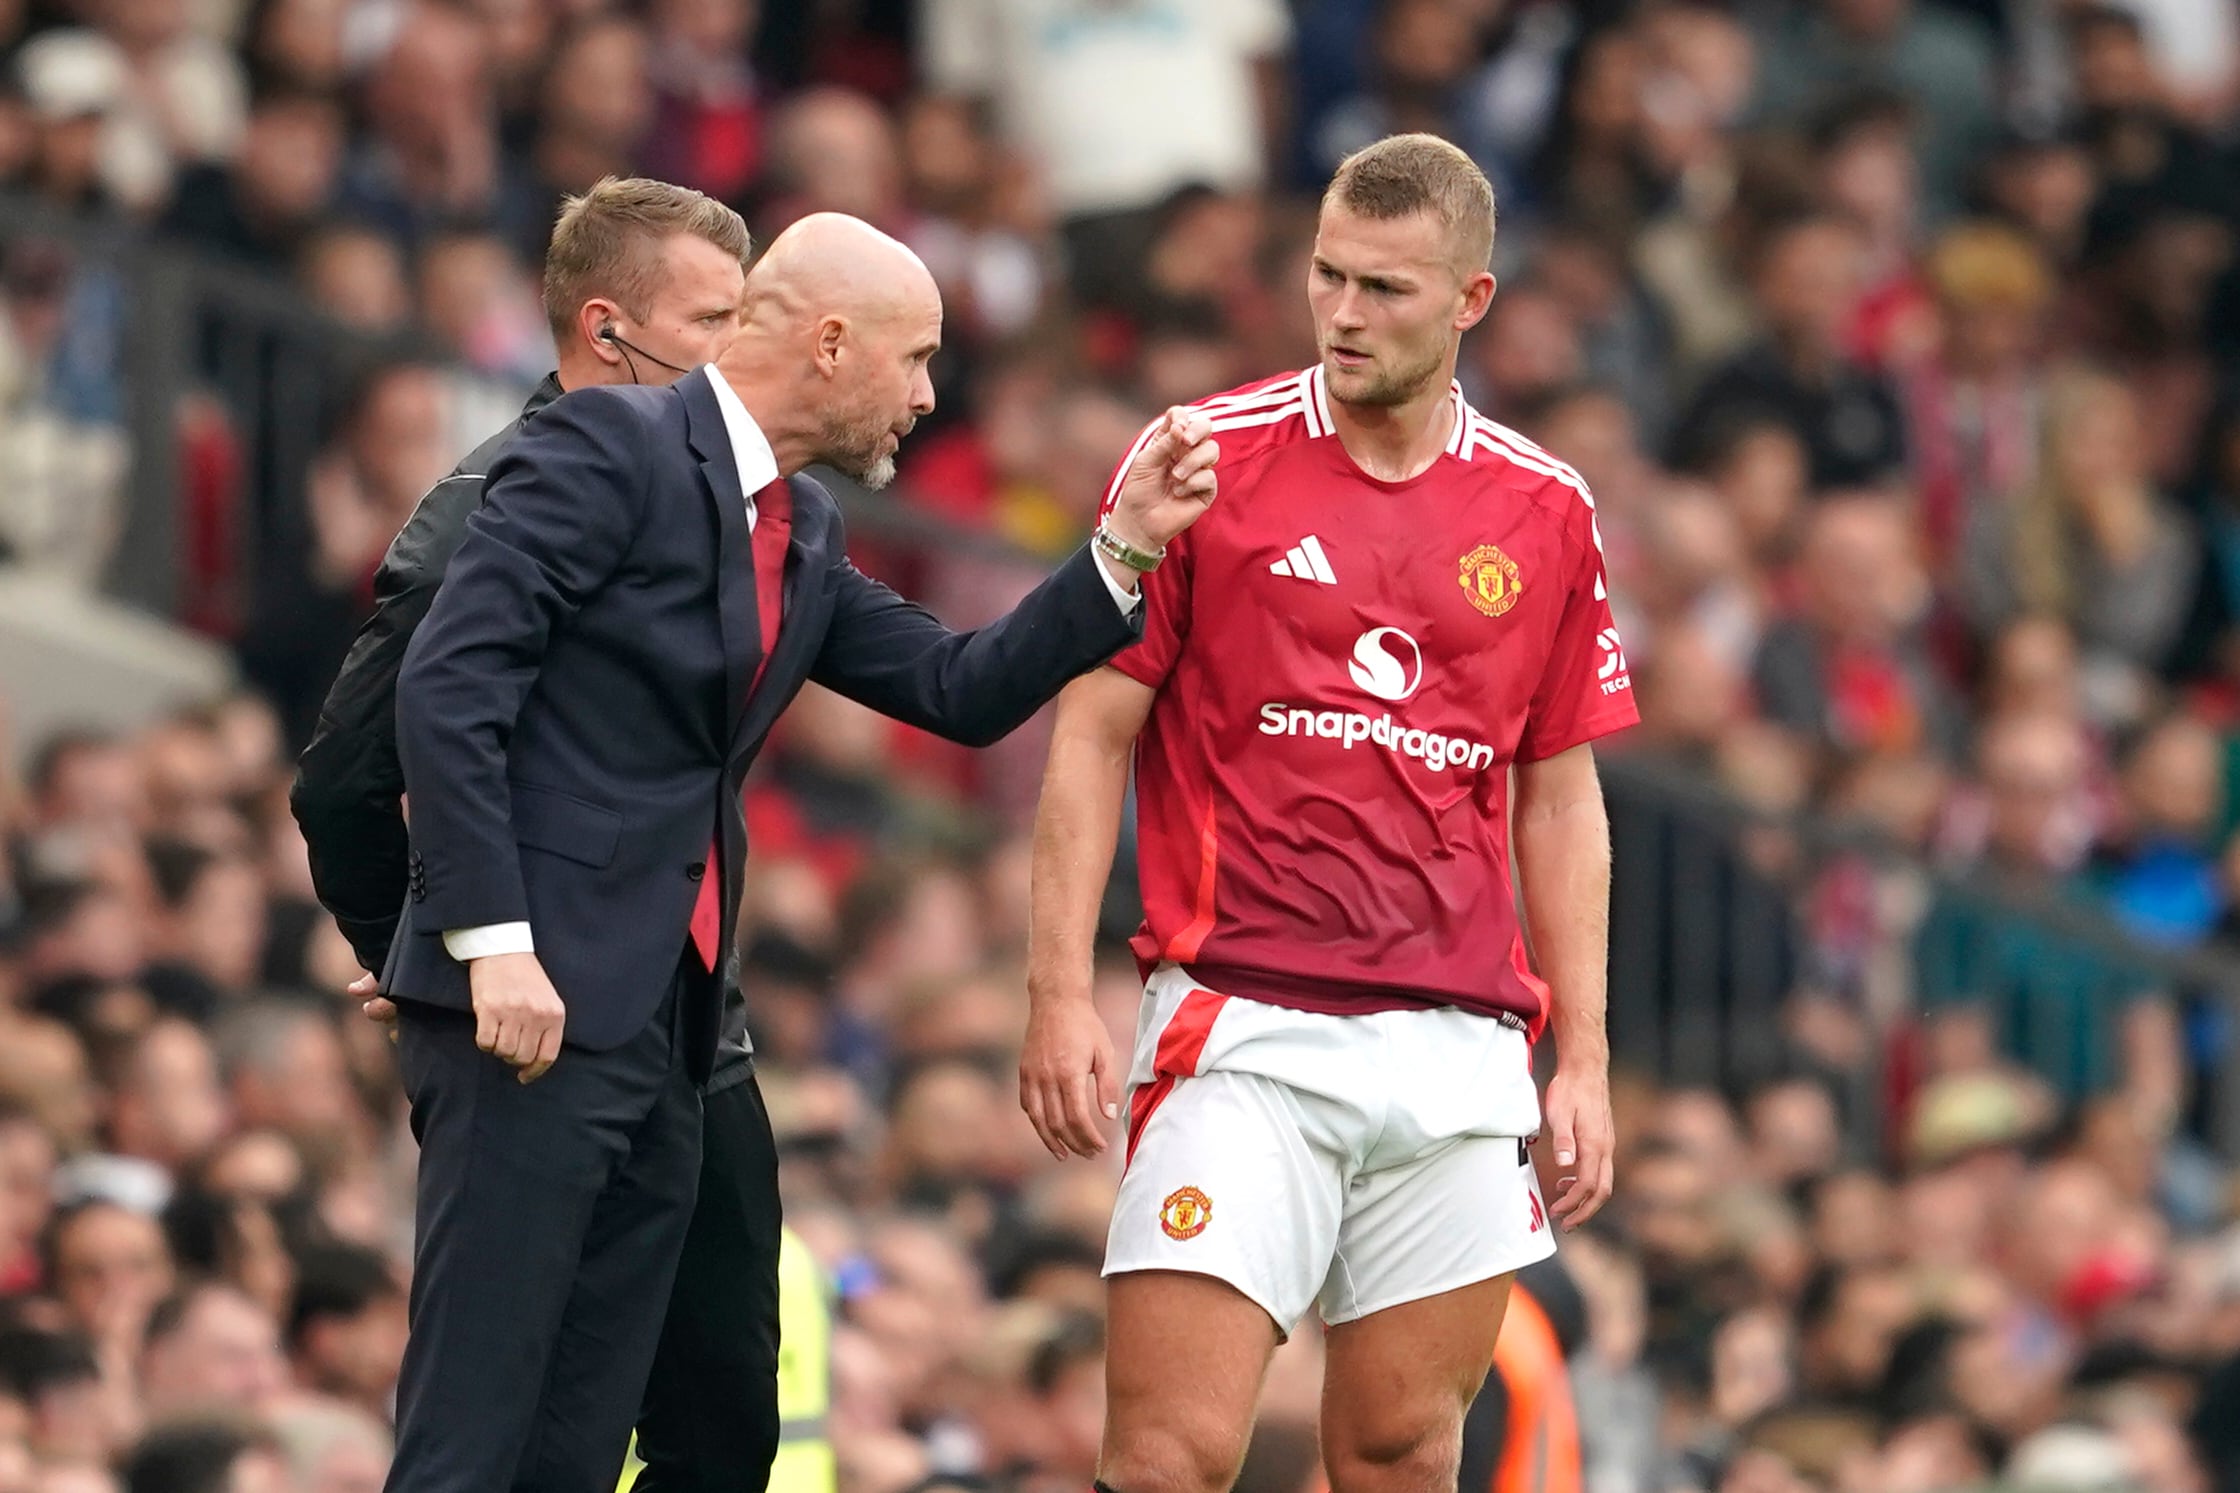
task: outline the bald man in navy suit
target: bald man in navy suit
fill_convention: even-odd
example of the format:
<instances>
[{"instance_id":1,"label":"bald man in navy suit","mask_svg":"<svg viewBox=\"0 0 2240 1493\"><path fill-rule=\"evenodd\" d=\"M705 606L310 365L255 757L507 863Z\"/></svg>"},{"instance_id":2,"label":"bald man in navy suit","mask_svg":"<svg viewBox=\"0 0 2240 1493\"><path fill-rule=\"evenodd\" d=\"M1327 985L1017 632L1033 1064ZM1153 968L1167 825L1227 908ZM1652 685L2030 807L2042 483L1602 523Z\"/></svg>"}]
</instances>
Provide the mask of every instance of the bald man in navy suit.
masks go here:
<instances>
[{"instance_id":1,"label":"bald man in navy suit","mask_svg":"<svg viewBox=\"0 0 2240 1493\"><path fill-rule=\"evenodd\" d=\"M746 844L738 797L747 768L787 701L811 679L899 720L972 744L994 742L1140 632L1136 579L1214 498L1216 449L1202 417L1177 412L1137 456L1098 535L1002 620L958 634L849 564L837 505L802 469L824 462L875 488L891 478L898 442L934 402L927 365L940 344L939 292L911 251L853 218L817 214L779 236L749 278L741 332L720 360L666 388L606 387L568 393L531 418L492 467L486 495L402 666L396 724L410 810L410 892L381 984L399 1008L399 1060L421 1149L412 1331L400 1384L394 1493L605 1493L613 1487L659 1335L691 1328L663 1318L696 1190L700 1094L715 1051L721 969L731 944Z\"/></svg>"}]
</instances>

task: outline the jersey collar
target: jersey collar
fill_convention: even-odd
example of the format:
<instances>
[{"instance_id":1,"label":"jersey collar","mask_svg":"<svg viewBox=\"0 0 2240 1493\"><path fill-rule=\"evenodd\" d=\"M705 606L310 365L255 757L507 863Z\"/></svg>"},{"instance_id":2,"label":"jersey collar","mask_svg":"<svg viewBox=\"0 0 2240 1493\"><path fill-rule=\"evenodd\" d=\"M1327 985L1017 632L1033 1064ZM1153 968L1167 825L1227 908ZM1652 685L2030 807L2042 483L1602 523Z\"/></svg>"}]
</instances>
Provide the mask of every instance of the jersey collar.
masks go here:
<instances>
[{"instance_id":1,"label":"jersey collar","mask_svg":"<svg viewBox=\"0 0 2240 1493\"><path fill-rule=\"evenodd\" d=\"M1310 438L1335 434L1323 367L1319 362L1303 372L1307 394L1306 415ZM1454 416L1453 427L1444 448L1445 452L1467 462L1470 458L1469 434L1473 415L1458 379L1450 382L1450 392Z\"/></svg>"}]
</instances>

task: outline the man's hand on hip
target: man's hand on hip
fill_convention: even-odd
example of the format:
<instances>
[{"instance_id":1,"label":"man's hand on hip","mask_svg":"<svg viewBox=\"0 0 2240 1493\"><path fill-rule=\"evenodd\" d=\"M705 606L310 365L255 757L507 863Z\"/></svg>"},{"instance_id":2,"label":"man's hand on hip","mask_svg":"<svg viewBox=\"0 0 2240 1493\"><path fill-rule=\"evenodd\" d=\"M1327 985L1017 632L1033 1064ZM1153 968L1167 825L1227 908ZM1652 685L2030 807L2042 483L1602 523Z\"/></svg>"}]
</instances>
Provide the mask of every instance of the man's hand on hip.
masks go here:
<instances>
[{"instance_id":1,"label":"man's hand on hip","mask_svg":"<svg viewBox=\"0 0 2240 1493\"><path fill-rule=\"evenodd\" d=\"M520 1069L519 1080L526 1085L550 1070L562 1047L565 1008L534 953L494 954L470 961L468 967L478 1047Z\"/></svg>"}]
</instances>

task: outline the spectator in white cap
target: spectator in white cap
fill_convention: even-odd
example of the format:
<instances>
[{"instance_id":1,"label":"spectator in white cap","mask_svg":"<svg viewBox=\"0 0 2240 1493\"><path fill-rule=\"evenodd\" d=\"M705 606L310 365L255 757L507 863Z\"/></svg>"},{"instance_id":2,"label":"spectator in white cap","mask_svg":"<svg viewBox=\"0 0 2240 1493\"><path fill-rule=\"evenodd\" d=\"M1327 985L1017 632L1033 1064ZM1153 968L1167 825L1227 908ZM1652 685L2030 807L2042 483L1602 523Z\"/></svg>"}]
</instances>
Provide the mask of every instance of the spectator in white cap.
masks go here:
<instances>
[{"instance_id":1,"label":"spectator in white cap","mask_svg":"<svg viewBox=\"0 0 2240 1493\"><path fill-rule=\"evenodd\" d=\"M24 45L16 60L18 82L35 124L29 178L41 195L57 206L90 212L113 206L120 200L112 180L106 141L107 122L124 97L124 61L116 48L98 35L81 31L60 31L43 34Z\"/></svg>"}]
</instances>

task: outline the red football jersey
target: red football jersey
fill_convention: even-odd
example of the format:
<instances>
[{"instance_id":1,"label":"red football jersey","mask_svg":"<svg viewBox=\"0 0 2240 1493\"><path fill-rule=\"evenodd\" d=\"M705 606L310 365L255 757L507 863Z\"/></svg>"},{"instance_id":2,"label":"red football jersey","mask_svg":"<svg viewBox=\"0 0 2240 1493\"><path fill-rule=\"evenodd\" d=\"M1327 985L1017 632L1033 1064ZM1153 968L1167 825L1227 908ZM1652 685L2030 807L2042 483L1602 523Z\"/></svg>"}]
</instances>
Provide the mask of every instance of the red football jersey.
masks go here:
<instances>
[{"instance_id":1,"label":"red football jersey","mask_svg":"<svg viewBox=\"0 0 2240 1493\"><path fill-rule=\"evenodd\" d=\"M1218 500L1145 581L1146 635L1113 663L1158 693L1136 748L1140 878L1146 920L1133 945L1145 966L1171 959L1214 990L1290 1007L1343 1014L1445 1004L1519 1020L1536 1035L1545 1016L1546 990L1527 967L1508 863L1507 770L1635 723L1638 717L1608 597L1592 499L1575 471L1450 395L1454 426L1444 453L1419 477L1391 483L1363 473L1335 435L1319 367L1202 401L1221 446ZM1112 504L1133 449L1107 489Z\"/></svg>"}]
</instances>

